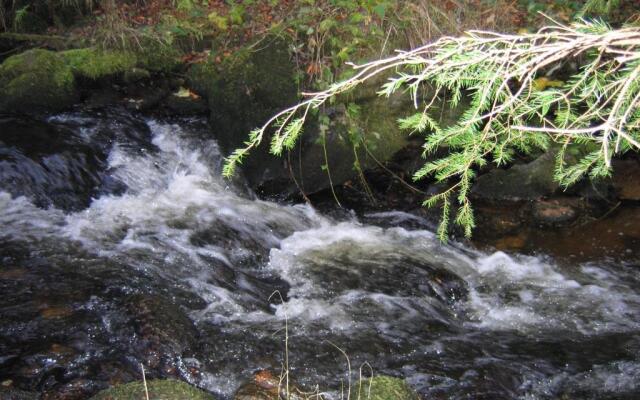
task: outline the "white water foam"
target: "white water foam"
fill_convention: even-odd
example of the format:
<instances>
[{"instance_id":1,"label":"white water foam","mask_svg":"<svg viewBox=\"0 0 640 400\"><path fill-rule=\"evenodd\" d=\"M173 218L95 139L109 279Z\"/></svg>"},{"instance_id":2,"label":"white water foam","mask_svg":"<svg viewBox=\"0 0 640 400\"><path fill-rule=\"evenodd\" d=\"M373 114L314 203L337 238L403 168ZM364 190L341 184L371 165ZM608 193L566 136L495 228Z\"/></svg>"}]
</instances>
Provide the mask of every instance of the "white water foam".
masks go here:
<instances>
[{"instance_id":1,"label":"white water foam","mask_svg":"<svg viewBox=\"0 0 640 400\"><path fill-rule=\"evenodd\" d=\"M220 153L214 141L191 140L181 126L149 121L157 151L138 151L116 145L110 155L109 163L114 175L129 187L125 194L104 196L94 200L88 209L65 216L56 209L40 210L23 197L13 199L6 193L0 194L0 222L5 227L2 234L25 238L62 234L84 244L86 248L108 257L127 257L132 266L144 269L154 268L159 273L181 279L211 305L198 318L262 319L270 316L241 307L242 295L211 283L211 259L231 267L235 260L251 256L255 249L241 244L248 239L267 249L271 248L269 268L291 285L288 315L305 320L334 319L333 326L344 328L354 323L352 301L363 302L363 296L390 310L417 306L421 313L429 308L426 300L376 293L363 293L355 288L326 298L322 275L309 276L309 264L340 253L350 261L383 259L390 255L444 268L468 282L470 291L464 307L471 326L498 330L511 329L524 331L542 329L576 330L586 334L607 331L638 329L640 302L638 294L609 270L591 265L572 271L562 270L549 261L534 257L515 257L499 252L488 255L438 244L432 233L424 230L386 229L349 222L334 224L307 206L285 206L239 196L234 188L219 176ZM212 242L193 244L192 233L222 226L232 230L239 239L228 244ZM405 220L409 217L402 212L370 215ZM275 317L282 317L285 312L278 309ZM365 281L367 271L359 271Z\"/></svg>"}]
</instances>

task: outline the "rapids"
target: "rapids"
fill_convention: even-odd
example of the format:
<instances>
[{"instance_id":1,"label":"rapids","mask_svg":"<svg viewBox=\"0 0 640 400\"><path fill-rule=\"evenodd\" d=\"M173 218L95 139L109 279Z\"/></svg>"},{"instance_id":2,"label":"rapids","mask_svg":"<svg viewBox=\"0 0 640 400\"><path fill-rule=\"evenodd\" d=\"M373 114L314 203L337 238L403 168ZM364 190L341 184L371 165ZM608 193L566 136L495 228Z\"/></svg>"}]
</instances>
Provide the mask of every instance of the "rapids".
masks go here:
<instances>
[{"instance_id":1,"label":"rapids","mask_svg":"<svg viewBox=\"0 0 640 400\"><path fill-rule=\"evenodd\" d=\"M398 211L340 218L320 214L310 206L281 204L257 199L239 178L232 182L220 178L222 156L204 121L146 119L117 110L103 113L76 112L49 117L46 121L7 119L0 121L0 327L0 381L55 398L84 398L113 382L140 379L139 364L144 363L148 377L178 377L227 399L256 369L269 368L279 371L284 361L284 341L288 334L290 374L305 388L317 387L337 399L341 385L371 372L403 377L427 399L640 399L640 279L636 259L623 262L604 259L580 263L540 256L482 252L458 243L441 245L419 217ZM351 375L342 351L350 358Z\"/></svg>"}]
</instances>

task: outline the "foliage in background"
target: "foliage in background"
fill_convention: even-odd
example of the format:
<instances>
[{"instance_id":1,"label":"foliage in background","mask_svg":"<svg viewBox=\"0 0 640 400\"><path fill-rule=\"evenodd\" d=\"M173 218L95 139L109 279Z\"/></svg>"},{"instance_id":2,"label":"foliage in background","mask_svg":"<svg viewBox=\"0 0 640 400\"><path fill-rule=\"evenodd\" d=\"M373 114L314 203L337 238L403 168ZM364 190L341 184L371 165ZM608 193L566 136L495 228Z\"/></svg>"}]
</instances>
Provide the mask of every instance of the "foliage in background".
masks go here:
<instances>
[{"instance_id":1,"label":"foliage in background","mask_svg":"<svg viewBox=\"0 0 640 400\"><path fill-rule=\"evenodd\" d=\"M451 219L470 236L475 223L469 195L472 182L478 170L491 161L499 166L510 163L517 153L530 153L537 149L546 149L553 141L563 146L557 161L556 178L566 187L587 175L594 179L610 175L612 157L631 150L640 151L640 27L630 27L614 30L602 22L584 22L570 26L559 25L543 28L536 33L515 35L475 31L459 37L444 37L433 43L383 59L355 66L355 75L350 79L333 84L327 90L307 94L306 100L280 112L251 133L245 147L237 149L227 160L223 173L228 177L251 149L257 147L273 127L270 151L276 155L293 148L309 115L328 101L381 73L393 70L394 74L379 92L386 97L399 90L411 96L416 112L399 121L402 128L425 136L424 155L432 154L438 149L448 149L447 155L425 163L414 175L415 180L433 177L437 182L448 183L448 188L424 201L424 205L429 207L440 204L443 216L437 234L445 241ZM454 126L440 126L437 115L432 114L431 107L442 96L447 98L451 107L459 107L464 96L471 101ZM553 81L546 76L568 62L577 62L581 66L562 81ZM566 165L565 150L574 144L591 150L574 164Z\"/></svg>"}]
</instances>

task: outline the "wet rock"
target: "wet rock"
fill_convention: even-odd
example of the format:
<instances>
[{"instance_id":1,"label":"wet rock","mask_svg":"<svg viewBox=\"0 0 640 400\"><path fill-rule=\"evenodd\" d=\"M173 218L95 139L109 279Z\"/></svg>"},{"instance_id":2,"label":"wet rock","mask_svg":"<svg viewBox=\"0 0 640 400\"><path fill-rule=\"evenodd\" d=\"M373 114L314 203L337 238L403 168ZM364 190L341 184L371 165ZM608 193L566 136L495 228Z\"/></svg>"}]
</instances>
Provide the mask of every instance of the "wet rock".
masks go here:
<instances>
[{"instance_id":1,"label":"wet rock","mask_svg":"<svg viewBox=\"0 0 640 400\"><path fill-rule=\"evenodd\" d=\"M105 386L99 385L94 381L86 379L76 379L57 386L55 392L45 393L41 396L39 400L72 400L89 398L90 395L103 388Z\"/></svg>"},{"instance_id":2,"label":"wet rock","mask_svg":"<svg viewBox=\"0 0 640 400\"><path fill-rule=\"evenodd\" d=\"M427 296L437 299L444 305L452 305L461 300L466 298L468 291L467 283L461 278L440 265L418 258L414 258L408 255L396 256L390 256L383 250L374 249L365 247L359 248L355 245L338 244L333 246L328 252L310 252L304 255L305 269L305 274L323 283L324 295L328 297L337 297L351 290L362 290L374 293L382 293L392 296ZM361 279L364 275L368 279ZM362 255L367 254L367 259Z\"/></svg>"},{"instance_id":3,"label":"wet rock","mask_svg":"<svg viewBox=\"0 0 640 400\"><path fill-rule=\"evenodd\" d=\"M129 314L133 315L132 322L137 333L146 345L146 352L161 354L165 356L180 355L186 351L196 347L198 333L193 323L178 306L157 296L147 295L136 295L129 298L125 301Z\"/></svg>"},{"instance_id":4,"label":"wet rock","mask_svg":"<svg viewBox=\"0 0 640 400\"><path fill-rule=\"evenodd\" d=\"M511 236L507 236L496 240L494 244L495 248L499 250L506 251L521 251L525 247L527 238L525 234L521 233L516 235Z\"/></svg>"},{"instance_id":5,"label":"wet rock","mask_svg":"<svg viewBox=\"0 0 640 400\"><path fill-rule=\"evenodd\" d=\"M565 225L575 220L579 214L576 208L571 203L575 204L575 201L571 201L571 199L554 199L556 200L537 201L533 206L533 217L539 224L557 226Z\"/></svg>"},{"instance_id":6,"label":"wet rock","mask_svg":"<svg viewBox=\"0 0 640 400\"><path fill-rule=\"evenodd\" d=\"M504 201L533 200L553 194L558 190L559 185L554 179L555 160L556 152L548 151L536 159L526 164L515 165L507 169L495 169L477 178L472 189L472 198L492 201Z\"/></svg>"},{"instance_id":7,"label":"wet rock","mask_svg":"<svg viewBox=\"0 0 640 400\"><path fill-rule=\"evenodd\" d=\"M474 237L496 237L515 234L523 228L523 222L520 210L528 206L519 202L510 202L502 204L480 204L475 208L477 224L477 228L474 233Z\"/></svg>"},{"instance_id":8,"label":"wet rock","mask_svg":"<svg viewBox=\"0 0 640 400\"><path fill-rule=\"evenodd\" d=\"M82 105L87 109L98 109L103 108L117 104L121 101L121 95L118 91L111 87L107 87L100 90L95 90L90 93L88 98Z\"/></svg>"},{"instance_id":9,"label":"wet rock","mask_svg":"<svg viewBox=\"0 0 640 400\"><path fill-rule=\"evenodd\" d=\"M108 174L108 155L112 145L107 136L102 136L98 130L95 137L88 139L83 131L83 126L24 118L7 117L0 119L0 186L14 196L25 196L31 199L36 205L44 208L52 206L65 210L78 210L87 206L92 198L104 193L117 193L124 189L123 185Z\"/></svg>"},{"instance_id":10,"label":"wet rock","mask_svg":"<svg viewBox=\"0 0 640 400\"><path fill-rule=\"evenodd\" d=\"M385 376L376 376L372 378L364 380L358 388L358 398L373 400L388 400L392 399L397 400L420 400L420 398L416 392L402 379Z\"/></svg>"},{"instance_id":11,"label":"wet rock","mask_svg":"<svg viewBox=\"0 0 640 400\"><path fill-rule=\"evenodd\" d=\"M184 382L173 380L151 380L147 382L147 388L150 400L216 400L213 396ZM117 385L103 391L91 398L91 400L137 400L144 399L146 395L143 382L132 382L127 384Z\"/></svg>"}]
</instances>

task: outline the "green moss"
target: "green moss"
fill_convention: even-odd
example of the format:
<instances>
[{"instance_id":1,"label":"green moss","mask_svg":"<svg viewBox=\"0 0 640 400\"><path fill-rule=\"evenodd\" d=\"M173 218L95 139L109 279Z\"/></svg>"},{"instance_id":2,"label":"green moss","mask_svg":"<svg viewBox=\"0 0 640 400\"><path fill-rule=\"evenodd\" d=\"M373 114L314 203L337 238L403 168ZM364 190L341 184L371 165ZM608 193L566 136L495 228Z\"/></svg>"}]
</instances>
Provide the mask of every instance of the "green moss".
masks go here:
<instances>
[{"instance_id":1,"label":"green moss","mask_svg":"<svg viewBox=\"0 0 640 400\"><path fill-rule=\"evenodd\" d=\"M198 63L191 66L187 72L187 79L189 87L197 93L204 96L210 96L213 92L215 83L219 75L218 71L214 63L210 61Z\"/></svg>"},{"instance_id":2,"label":"green moss","mask_svg":"<svg viewBox=\"0 0 640 400\"><path fill-rule=\"evenodd\" d=\"M182 53L177 48L152 40L147 40L142 43L140 48L136 52L138 59L138 66L152 72L161 73L170 72L178 68L181 64L181 59Z\"/></svg>"},{"instance_id":3,"label":"green moss","mask_svg":"<svg viewBox=\"0 0 640 400\"><path fill-rule=\"evenodd\" d=\"M198 92L206 96L211 110L211 122L216 131L226 133L219 138L222 147L227 149L234 148L242 144L250 130L261 124L280 109L297 101L297 87L293 78L293 67L287 47L287 43L270 37L263 42L268 44L258 50L246 48L241 49L218 65L211 62L192 66L188 74L189 85Z\"/></svg>"},{"instance_id":4,"label":"green moss","mask_svg":"<svg viewBox=\"0 0 640 400\"><path fill-rule=\"evenodd\" d=\"M148 391L150 400L216 400L213 396L205 392L186 383L176 380L152 380L147 382ZM90 399L92 400L136 400L145 399L145 394L144 387L142 382L132 382L127 384L117 385L105 390Z\"/></svg>"},{"instance_id":5,"label":"green moss","mask_svg":"<svg viewBox=\"0 0 640 400\"><path fill-rule=\"evenodd\" d=\"M60 54L46 50L34 49L8 58L0 67L0 111L13 111L18 112L38 110L59 110L72 104L76 97L74 76L71 69Z\"/></svg>"},{"instance_id":6,"label":"green moss","mask_svg":"<svg viewBox=\"0 0 640 400\"><path fill-rule=\"evenodd\" d=\"M125 51L105 51L92 48L84 48L65 51L60 53L72 70L75 75L93 79L98 79L102 77L114 75L125 72L134 68L137 62L137 58L134 53Z\"/></svg>"},{"instance_id":7,"label":"green moss","mask_svg":"<svg viewBox=\"0 0 640 400\"><path fill-rule=\"evenodd\" d=\"M369 400L388 400L392 399L397 400L418 400L420 399L416 392L410 388L404 380L387 376L377 376L363 381L360 390L358 398Z\"/></svg>"}]
</instances>

